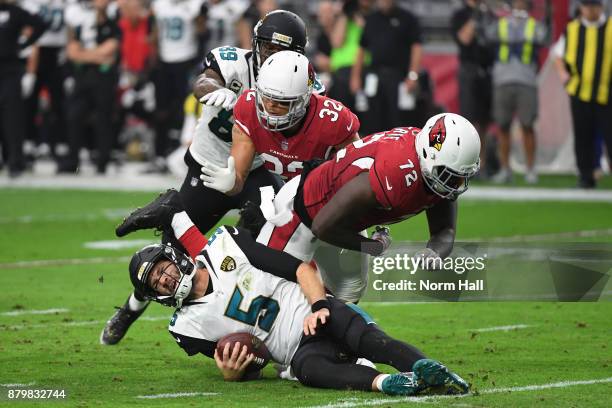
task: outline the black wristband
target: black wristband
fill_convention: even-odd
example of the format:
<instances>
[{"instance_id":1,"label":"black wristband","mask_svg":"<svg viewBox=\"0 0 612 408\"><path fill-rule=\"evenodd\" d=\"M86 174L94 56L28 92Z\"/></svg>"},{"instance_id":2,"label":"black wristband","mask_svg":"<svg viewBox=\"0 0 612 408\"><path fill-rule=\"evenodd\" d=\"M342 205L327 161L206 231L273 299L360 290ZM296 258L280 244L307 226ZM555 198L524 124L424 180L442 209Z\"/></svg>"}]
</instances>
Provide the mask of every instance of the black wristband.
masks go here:
<instances>
[{"instance_id":1,"label":"black wristband","mask_svg":"<svg viewBox=\"0 0 612 408\"><path fill-rule=\"evenodd\" d=\"M328 299L322 299L317 301L311 305L311 311L314 313L318 311L319 310L326 308L330 311L330 303Z\"/></svg>"}]
</instances>

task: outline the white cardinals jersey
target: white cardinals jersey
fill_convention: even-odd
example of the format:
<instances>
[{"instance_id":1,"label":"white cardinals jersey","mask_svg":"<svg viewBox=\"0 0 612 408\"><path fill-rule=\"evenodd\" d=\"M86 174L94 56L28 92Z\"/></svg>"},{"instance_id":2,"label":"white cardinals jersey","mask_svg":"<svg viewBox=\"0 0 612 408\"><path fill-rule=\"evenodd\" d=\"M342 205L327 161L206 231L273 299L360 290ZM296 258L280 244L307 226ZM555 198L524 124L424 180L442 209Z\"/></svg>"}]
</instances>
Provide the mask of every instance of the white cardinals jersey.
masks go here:
<instances>
[{"instance_id":1,"label":"white cardinals jersey","mask_svg":"<svg viewBox=\"0 0 612 408\"><path fill-rule=\"evenodd\" d=\"M174 336L179 344L191 355L203 350L190 352L189 346L181 343L192 341L214 345L220 338L235 332L248 332L262 340L270 352L273 361L285 365L289 365L302 337L304 319L310 312L310 307L298 284L284 279L258 268L254 264L272 271L280 265L285 265L294 274L301 262L287 254L271 250L255 243L247 231L229 227L220 227L213 234L202 252L196 259L199 267L205 267L208 271L213 290L201 298L183 304L181 308L177 309L170 323L169 330ZM271 251L266 253L262 257L262 251Z\"/></svg>"},{"instance_id":2,"label":"white cardinals jersey","mask_svg":"<svg viewBox=\"0 0 612 408\"><path fill-rule=\"evenodd\" d=\"M49 27L36 43L43 47L64 47L67 43L67 32L65 22L65 10L69 3L75 2L71 0L26 0L22 2L23 7L31 13L37 15L43 19Z\"/></svg>"},{"instance_id":3,"label":"white cardinals jersey","mask_svg":"<svg viewBox=\"0 0 612 408\"><path fill-rule=\"evenodd\" d=\"M234 46L238 45L236 33L236 25L238 21L249 6L249 1L241 0L223 0L218 2L208 4L207 19L207 27L209 35L207 46L209 50L225 45L230 45Z\"/></svg>"},{"instance_id":4,"label":"white cardinals jersey","mask_svg":"<svg viewBox=\"0 0 612 408\"><path fill-rule=\"evenodd\" d=\"M234 123L233 112L214 106L203 106L202 113L196 126L193 141L190 147L190 152L196 161L201 164L207 161L226 168L231 147L232 137L232 128ZM226 87L239 95L245 90L251 88L255 83L252 61L252 54L250 50L227 46L213 49L204 60L204 69L212 68L224 78ZM257 155L250 169L260 167L264 163Z\"/></svg>"},{"instance_id":5,"label":"white cardinals jersey","mask_svg":"<svg viewBox=\"0 0 612 408\"><path fill-rule=\"evenodd\" d=\"M155 16L158 32L159 53L161 61L168 63L184 62L196 58L198 47L195 19L201 14L202 8L203 0L155 0L152 5L152 9Z\"/></svg>"}]
</instances>

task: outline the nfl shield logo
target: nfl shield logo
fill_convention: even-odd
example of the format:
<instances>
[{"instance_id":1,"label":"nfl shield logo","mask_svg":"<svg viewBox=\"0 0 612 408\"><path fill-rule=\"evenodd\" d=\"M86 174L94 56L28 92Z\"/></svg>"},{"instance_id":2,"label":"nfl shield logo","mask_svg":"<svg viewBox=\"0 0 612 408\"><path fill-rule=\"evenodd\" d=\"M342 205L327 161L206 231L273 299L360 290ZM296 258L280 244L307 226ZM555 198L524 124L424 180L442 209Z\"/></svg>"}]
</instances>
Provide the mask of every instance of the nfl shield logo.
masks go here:
<instances>
[{"instance_id":1,"label":"nfl shield logo","mask_svg":"<svg viewBox=\"0 0 612 408\"><path fill-rule=\"evenodd\" d=\"M198 184L198 180L199 182L198 178L194 177L192 177L190 181L190 183L192 187L196 187Z\"/></svg>"},{"instance_id":2,"label":"nfl shield logo","mask_svg":"<svg viewBox=\"0 0 612 408\"><path fill-rule=\"evenodd\" d=\"M280 144L282 149L283 150L288 150L289 146L289 144L287 140L283 140L283 142L282 140Z\"/></svg>"}]
</instances>

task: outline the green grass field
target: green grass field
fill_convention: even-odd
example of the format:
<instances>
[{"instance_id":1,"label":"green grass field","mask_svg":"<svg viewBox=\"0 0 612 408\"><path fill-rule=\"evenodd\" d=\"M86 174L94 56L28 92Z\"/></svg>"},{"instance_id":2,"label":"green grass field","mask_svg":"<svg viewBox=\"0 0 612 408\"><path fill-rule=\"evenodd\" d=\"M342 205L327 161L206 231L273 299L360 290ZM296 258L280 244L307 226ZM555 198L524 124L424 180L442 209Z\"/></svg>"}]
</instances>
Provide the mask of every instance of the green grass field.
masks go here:
<instances>
[{"instance_id":1,"label":"green grass field","mask_svg":"<svg viewBox=\"0 0 612 408\"><path fill-rule=\"evenodd\" d=\"M612 407L612 303L536 303L530 302L387 304L362 305L389 334L414 344L430 356L440 360L471 382L474 391L470 396L411 400L370 393L309 389L297 383L275 379L272 367L266 368L265 380L247 383L223 383L212 360L200 356L188 358L165 330L172 310L153 304L117 347L100 346L99 334L114 306L122 305L130 291L126 260L139 244L115 250L93 248L87 243L116 240L112 229L129 210L152 199L153 193L58 191L0 189L0 288L0 405L22 407L49 404L76 407L102 406L193 407L303 407L404 406L424 404L459 407ZM523 235L546 235L548 239L593 240L612 243L612 203L534 203L465 201L460 204L458 239L485 239ZM19 388L8 384L21 384L30 389L66 389L65 401L12 401L7 398L9 390ZM395 239L426 240L427 233L424 215L391 227ZM156 241L151 232L138 232L124 240ZM138 398L167 393L198 393L175 398ZM525 325L511 330L481 331L477 329L505 326ZM594 236L580 238L579 231L600 231ZM51 309L59 309L51 314L30 314Z\"/></svg>"}]
</instances>

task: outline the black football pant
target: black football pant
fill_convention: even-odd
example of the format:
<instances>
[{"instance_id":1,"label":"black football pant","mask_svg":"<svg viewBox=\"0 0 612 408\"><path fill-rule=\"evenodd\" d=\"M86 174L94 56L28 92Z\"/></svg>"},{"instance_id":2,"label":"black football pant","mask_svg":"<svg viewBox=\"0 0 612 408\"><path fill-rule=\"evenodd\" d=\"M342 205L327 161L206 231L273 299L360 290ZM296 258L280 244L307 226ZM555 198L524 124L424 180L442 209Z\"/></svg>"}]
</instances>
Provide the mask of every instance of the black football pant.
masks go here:
<instances>
[{"instance_id":1,"label":"black football pant","mask_svg":"<svg viewBox=\"0 0 612 408\"><path fill-rule=\"evenodd\" d=\"M64 66L58 63L59 55L63 50L58 47L40 47L39 54L39 61L35 86L31 96L26 99L26 114L27 138L36 142L46 142L53 146L66 140L66 130L64 106L65 102L64 83L65 77ZM39 109L39 95L40 91L43 86L47 88L50 98L50 106L51 114L46 134L41 134L35 119Z\"/></svg>"},{"instance_id":2,"label":"black football pant","mask_svg":"<svg viewBox=\"0 0 612 408\"><path fill-rule=\"evenodd\" d=\"M75 88L68 98L67 103L67 117L68 139L70 151L66 165L78 167L79 159L79 151L86 137L85 130L85 124L88 119L93 116L93 127L97 154L96 166L99 173L104 172L109 161L111 149L114 145L116 137L113 126L113 116L115 112L118 76L115 71L102 72L96 67L91 66L75 71Z\"/></svg>"},{"instance_id":3,"label":"black football pant","mask_svg":"<svg viewBox=\"0 0 612 408\"><path fill-rule=\"evenodd\" d=\"M2 136L2 141L3 155L7 163L9 171L18 172L22 171L25 167L23 151L23 141L25 130L25 116L23 98L22 100L21 80L23 73L23 69L20 63L0 63L0 133Z\"/></svg>"},{"instance_id":4,"label":"black football pant","mask_svg":"<svg viewBox=\"0 0 612 408\"><path fill-rule=\"evenodd\" d=\"M574 144L576 158L580 180L586 185L594 187L595 183L593 171L598 164L599 159L596 155L596 137L599 131L603 135L608 153L609 162L612 163L612 102L606 105L602 105L595 103L581 101L576 97L571 97L571 109L573 118Z\"/></svg>"},{"instance_id":5,"label":"black football pant","mask_svg":"<svg viewBox=\"0 0 612 408\"><path fill-rule=\"evenodd\" d=\"M209 230L216 225L227 212L233 209L241 209L248 200L259 206L261 199L259 187L271 185L277 193L284 182L279 177L262 166L250 172L245 182L242 192L233 196L228 196L216 190L205 187L199 177L201 173L201 165L196 161L188 150L185 156L185 162L189 168L179 192L184 209L190 218L202 233L206 235ZM175 237L165 233L162 238L164 243L168 243L186 253L186 251ZM145 298L135 291L136 298L140 300Z\"/></svg>"},{"instance_id":6,"label":"black football pant","mask_svg":"<svg viewBox=\"0 0 612 408\"><path fill-rule=\"evenodd\" d=\"M343 303L330 297L331 308L330 315L331 319L313 336L304 336L293 358L291 365L294 373L302 384L318 388L347 389L369 391L375 378L382 373L370 367L355 364L356 358L365 358L373 362L392 366L401 372L411 371L414 363L425 356L421 351L410 345L392 338L385 333L357 306Z\"/></svg>"},{"instance_id":7,"label":"black football pant","mask_svg":"<svg viewBox=\"0 0 612 408\"><path fill-rule=\"evenodd\" d=\"M170 153L174 148L169 137L169 133L170 129L181 129L184 115L183 108L185 100L190 91L189 88L189 82L190 72L196 64L190 60L185 62L169 63L160 62L158 68L154 71L153 76L155 87L155 93L156 107L154 115L155 135L155 153L156 157L164 157Z\"/></svg>"}]
</instances>

